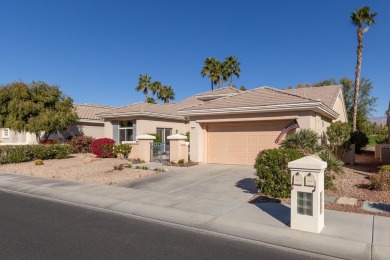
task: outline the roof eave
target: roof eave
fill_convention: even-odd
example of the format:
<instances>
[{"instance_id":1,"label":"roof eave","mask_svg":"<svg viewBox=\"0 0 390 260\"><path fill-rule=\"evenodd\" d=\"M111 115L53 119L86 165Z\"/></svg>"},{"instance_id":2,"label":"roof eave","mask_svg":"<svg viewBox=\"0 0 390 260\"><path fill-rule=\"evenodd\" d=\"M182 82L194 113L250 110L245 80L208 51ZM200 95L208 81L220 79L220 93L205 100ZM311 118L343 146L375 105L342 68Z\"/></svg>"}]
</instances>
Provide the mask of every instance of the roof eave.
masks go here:
<instances>
[{"instance_id":1,"label":"roof eave","mask_svg":"<svg viewBox=\"0 0 390 260\"><path fill-rule=\"evenodd\" d=\"M96 116L103 119L115 118L126 117L150 117L155 118L170 119L181 120L185 120L184 116L178 115L173 115L165 114L150 112L125 112L121 113L100 114Z\"/></svg>"},{"instance_id":2,"label":"roof eave","mask_svg":"<svg viewBox=\"0 0 390 260\"><path fill-rule=\"evenodd\" d=\"M204 115L217 114L246 113L269 112L274 112L296 110L315 110L321 113L328 115L332 119L337 119L339 115L333 110L328 107L321 102L311 102L309 103L286 104L262 106L246 107L225 108L213 109L189 110L182 111L178 111L179 115L188 116Z\"/></svg>"}]
</instances>

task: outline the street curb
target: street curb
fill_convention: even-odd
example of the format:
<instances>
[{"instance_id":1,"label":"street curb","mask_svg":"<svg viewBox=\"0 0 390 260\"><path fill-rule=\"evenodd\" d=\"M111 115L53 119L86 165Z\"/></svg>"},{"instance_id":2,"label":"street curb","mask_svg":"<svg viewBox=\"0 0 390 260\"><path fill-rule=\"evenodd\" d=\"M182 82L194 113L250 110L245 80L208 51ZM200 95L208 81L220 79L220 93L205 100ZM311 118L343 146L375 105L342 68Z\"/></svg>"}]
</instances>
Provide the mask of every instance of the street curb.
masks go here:
<instances>
[{"instance_id":1,"label":"street curb","mask_svg":"<svg viewBox=\"0 0 390 260\"><path fill-rule=\"evenodd\" d=\"M135 202L116 199L69 191L58 190L51 188L9 181L0 181L0 189L6 191L17 192L37 196L48 199L52 199L68 203L100 209L133 216L146 218L167 223L208 231L267 244L333 257L347 259L387 259L390 252L390 247L332 237L311 233L298 231L287 228L274 227L233 220L223 216L218 217L211 215L199 213L193 213L165 207L144 204L140 204Z\"/></svg>"}]
</instances>

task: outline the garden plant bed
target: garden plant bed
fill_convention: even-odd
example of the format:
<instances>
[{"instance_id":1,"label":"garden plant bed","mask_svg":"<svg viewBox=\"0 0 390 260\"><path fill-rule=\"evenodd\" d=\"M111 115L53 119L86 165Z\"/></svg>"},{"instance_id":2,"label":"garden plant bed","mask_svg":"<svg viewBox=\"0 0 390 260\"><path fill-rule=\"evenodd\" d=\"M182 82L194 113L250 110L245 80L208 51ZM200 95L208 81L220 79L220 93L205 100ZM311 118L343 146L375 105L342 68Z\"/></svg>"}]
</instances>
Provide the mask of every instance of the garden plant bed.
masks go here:
<instances>
[{"instance_id":1,"label":"garden plant bed","mask_svg":"<svg viewBox=\"0 0 390 260\"><path fill-rule=\"evenodd\" d=\"M62 159L44 160L44 165L36 166L33 161L29 162L14 164L8 164L0 165L0 172L21 174L46 178L51 178L95 184L104 184L111 185L160 173L159 171L137 169L133 169L124 167L123 170L114 170L114 165L127 164L127 160L115 158L97 158L92 154L73 154L71 158L67 159Z\"/></svg>"},{"instance_id":2,"label":"garden plant bed","mask_svg":"<svg viewBox=\"0 0 390 260\"><path fill-rule=\"evenodd\" d=\"M386 191L376 191L370 189L370 177L379 171L380 164L378 160L374 158L373 152L364 152L361 154L357 154L355 160L355 165L345 165L343 174L337 175L334 181L335 186L335 190L325 190L325 196L330 196L335 197L334 202L325 202L325 208L340 211L382 216L390 217L390 213L379 213L367 211L362 209L363 202L366 201L377 202L390 204L390 192ZM271 198L260 195L255 195L248 203L277 203L290 204L290 199L285 199ZM337 200L341 197L357 198L357 206L338 204Z\"/></svg>"},{"instance_id":3,"label":"garden plant bed","mask_svg":"<svg viewBox=\"0 0 390 260\"><path fill-rule=\"evenodd\" d=\"M162 164L166 166L182 167L189 167L198 165L200 163L194 162L190 161L192 162L179 163L169 162Z\"/></svg>"}]
</instances>

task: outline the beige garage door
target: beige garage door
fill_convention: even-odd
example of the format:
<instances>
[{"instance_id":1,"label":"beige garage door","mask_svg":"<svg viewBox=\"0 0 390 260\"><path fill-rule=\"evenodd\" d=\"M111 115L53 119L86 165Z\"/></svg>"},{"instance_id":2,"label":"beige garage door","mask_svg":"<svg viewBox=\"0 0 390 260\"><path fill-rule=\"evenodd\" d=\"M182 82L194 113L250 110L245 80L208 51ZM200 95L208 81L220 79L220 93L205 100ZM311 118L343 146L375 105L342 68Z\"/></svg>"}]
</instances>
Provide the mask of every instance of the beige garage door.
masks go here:
<instances>
[{"instance_id":1,"label":"beige garage door","mask_svg":"<svg viewBox=\"0 0 390 260\"><path fill-rule=\"evenodd\" d=\"M260 123L247 123L225 124L211 124L207 126L207 157L208 163L237 164L253 165L256 157L260 151L264 149L278 147L275 143L276 138L284 127L288 122L282 121L284 122L276 121L278 122Z\"/></svg>"}]
</instances>

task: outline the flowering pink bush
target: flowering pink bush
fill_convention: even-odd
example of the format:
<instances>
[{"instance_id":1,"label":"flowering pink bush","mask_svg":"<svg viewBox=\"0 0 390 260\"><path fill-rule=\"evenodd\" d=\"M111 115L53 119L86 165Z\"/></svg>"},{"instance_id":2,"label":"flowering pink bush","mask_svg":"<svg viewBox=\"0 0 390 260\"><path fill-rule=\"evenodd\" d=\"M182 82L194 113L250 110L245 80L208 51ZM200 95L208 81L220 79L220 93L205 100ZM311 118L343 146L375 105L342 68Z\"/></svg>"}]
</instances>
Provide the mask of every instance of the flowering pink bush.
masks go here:
<instances>
[{"instance_id":1,"label":"flowering pink bush","mask_svg":"<svg viewBox=\"0 0 390 260\"><path fill-rule=\"evenodd\" d=\"M116 142L112 139L108 138L102 138L94 140L91 146L92 150L92 153L96 155L99 158L111 158L114 156L114 152L113 150L115 143Z\"/></svg>"}]
</instances>

